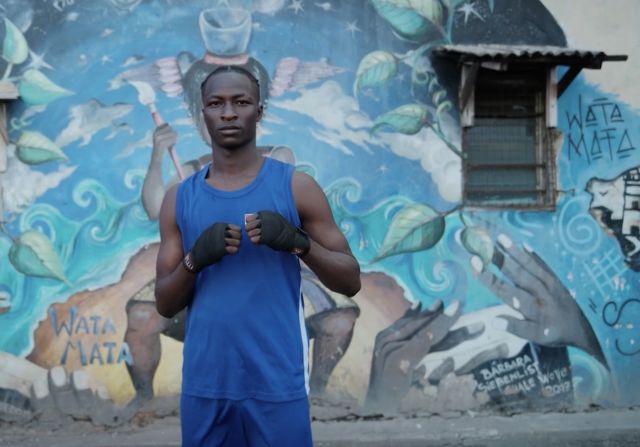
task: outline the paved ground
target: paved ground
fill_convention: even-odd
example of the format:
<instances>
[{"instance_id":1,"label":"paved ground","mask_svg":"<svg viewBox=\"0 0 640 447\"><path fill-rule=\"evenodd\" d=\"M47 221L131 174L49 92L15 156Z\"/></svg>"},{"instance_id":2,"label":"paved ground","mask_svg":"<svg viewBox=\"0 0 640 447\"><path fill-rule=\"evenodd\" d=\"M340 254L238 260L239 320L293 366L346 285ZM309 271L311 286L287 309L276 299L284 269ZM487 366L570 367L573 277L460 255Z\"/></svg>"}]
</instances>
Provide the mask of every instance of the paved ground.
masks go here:
<instances>
[{"instance_id":1,"label":"paved ground","mask_svg":"<svg viewBox=\"0 0 640 447\"><path fill-rule=\"evenodd\" d=\"M564 413L524 414L512 416L482 416L470 414L447 418L438 416L368 420L359 419L338 421L313 422L315 447L360 446L374 447L389 446L539 447L574 446L587 447L640 446L640 409L623 410L604 410L582 413ZM48 429L41 425L25 428L7 424L0 426L0 446L25 447L83 447L87 446L105 447L109 446L136 447L174 447L180 445L180 430L178 417L166 417L113 429L96 428L87 422L75 422L62 428Z\"/></svg>"}]
</instances>

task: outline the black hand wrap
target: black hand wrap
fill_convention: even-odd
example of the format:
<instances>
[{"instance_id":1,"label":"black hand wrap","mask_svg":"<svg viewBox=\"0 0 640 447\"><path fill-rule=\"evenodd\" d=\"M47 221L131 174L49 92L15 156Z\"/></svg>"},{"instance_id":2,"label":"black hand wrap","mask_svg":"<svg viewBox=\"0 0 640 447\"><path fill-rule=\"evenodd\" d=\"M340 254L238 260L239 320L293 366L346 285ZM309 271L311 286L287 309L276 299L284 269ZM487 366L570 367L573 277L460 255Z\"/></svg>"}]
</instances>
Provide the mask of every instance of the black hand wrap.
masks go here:
<instances>
[{"instance_id":1,"label":"black hand wrap","mask_svg":"<svg viewBox=\"0 0 640 447\"><path fill-rule=\"evenodd\" d=\"M192 262L196 272L200 271L204 268L219 261L226 253L226 244L225 239L228 225L225 223L215 223L203 231L190 250Z\"/></svg>"},{"instance_id":2,"label":"black hand wrap","mask_svg":"<svg viewBox=\"0 0 640 447\"><path fill-rule=\"evenodd\" d=\"M277 213L268 210L264 210L257 213L261 229L261 242L276 250L291 252L299 256L305 255L310 250L310 242L308 237L304 231L288 222L284 217Z\"/></svg>"}]
</instances>

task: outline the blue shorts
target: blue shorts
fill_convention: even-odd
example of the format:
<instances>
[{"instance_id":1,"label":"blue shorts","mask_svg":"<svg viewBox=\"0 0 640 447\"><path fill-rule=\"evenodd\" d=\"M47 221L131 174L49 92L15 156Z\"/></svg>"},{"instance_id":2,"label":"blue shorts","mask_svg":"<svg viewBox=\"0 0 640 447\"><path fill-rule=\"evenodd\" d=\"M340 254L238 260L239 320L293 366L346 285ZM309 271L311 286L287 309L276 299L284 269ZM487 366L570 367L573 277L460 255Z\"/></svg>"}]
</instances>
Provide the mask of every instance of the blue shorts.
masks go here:
<instances>
[{"instance_id":1,"label":"blue shorts","mask_svg":"<svg viewBox=\"0 0 640 447\"><path fill-rule=\"evenodd\" d=\"M282 402L270 402L252 399L236 400L202 398L182 393L180 411L182 437L182 447L219 447L223 446L236 447L289 447L312 447L311 423L308 398Z\"/></svg>"}]
</instances>

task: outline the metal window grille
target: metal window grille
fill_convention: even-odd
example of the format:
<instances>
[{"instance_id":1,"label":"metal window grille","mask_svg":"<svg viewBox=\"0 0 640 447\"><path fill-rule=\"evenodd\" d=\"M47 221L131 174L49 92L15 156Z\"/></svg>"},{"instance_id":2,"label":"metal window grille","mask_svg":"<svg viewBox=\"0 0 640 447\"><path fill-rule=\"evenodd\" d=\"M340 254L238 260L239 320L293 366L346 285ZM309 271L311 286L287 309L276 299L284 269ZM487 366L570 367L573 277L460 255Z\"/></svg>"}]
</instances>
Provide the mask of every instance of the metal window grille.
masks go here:
<instances>
[{"instance_id":1,"label":"metal window grille","mask_svg":"<svg viewBox=\"0 0 640 447\"><path fill-rule=\"evenodd\" d=\"M543 70L496 71L487 69L479 69L476 81L474 97L474 125L464 130L464 147L466 158L464 163L465 183L465 203L471 205L510 207L541 207L550 205L553 197L550 179L551 170L545 115L546 76Z\"/></svg>"}]
</instances>

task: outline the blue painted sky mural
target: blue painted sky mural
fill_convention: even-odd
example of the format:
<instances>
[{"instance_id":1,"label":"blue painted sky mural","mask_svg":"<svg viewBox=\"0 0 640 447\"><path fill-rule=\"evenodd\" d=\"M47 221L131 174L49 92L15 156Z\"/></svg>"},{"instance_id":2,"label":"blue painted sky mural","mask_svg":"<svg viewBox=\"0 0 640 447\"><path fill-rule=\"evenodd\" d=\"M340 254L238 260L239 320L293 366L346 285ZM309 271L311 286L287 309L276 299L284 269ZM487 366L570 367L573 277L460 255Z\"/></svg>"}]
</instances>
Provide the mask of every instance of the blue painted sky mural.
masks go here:
<instances>
[{"instance_id":1,"label":"blue painted sky mural","mask_svg":"<svg viewBox=\"0 0 640 447\"><path fill-rule=\"evenodd\" d=\"M132 308L152 309L153 257L139 254L158 245L157 202L167 186L202 163L191 162L211 152L199 130L196 102L201 74L217 63L249 63L260 75L268 105L258 138L268 156L281 157L314 176L325 190L336 219L361 264L367 288L353 301L333 296L309 278L307 324L319 334L340 327L332 318L348 321L338 361L316 375L316 394L335 398L346 393L361 405L441 410L455 385L467 391L463 406L534 409L592 403L618 406L639 403L640 394L631 377L639 365L640 210L626 205L631 194L640 195L638 104L580 75L558 100L558 126L563 138L557 157L558 203L553 211L469 209L461 206L463 183L457 73L432 54L435 46L454 43L490 43L570 46L573 42L562 15L556 18L552 1L522 1L518 15L507 0L373 0L364 2L295 0L112 0L99 3L79 0L5 1L0 5L2 49L0 76L17 86L21 98L9 104L7 170L0 173L3 210L0 237L0 328L0 351L48 370L60 365L68 372L85 367L96 384L103 383L118 404L176 391L165 384L180 371L155 358L156 371L131 371L141 345L131 345ZM406 328L417 319L433 322L431 331L408 334L392 368L371 360L377 344L391 342L390 327ZM181 335L167 335L176 327L162 321L162 331L147 329L167 350L162 356L179 355ZM159 148L173 133L178 136L172 153ZM88 347L81 362L77 340L86 340ZM150 328L158 315L135 324ZM108 363L107 342L117 345ZM140 271L140 285L126 276ZM316 364L330 361L315 353ZM62 320L74 329L60 331Z\"/></svg>"}]
</instances>

